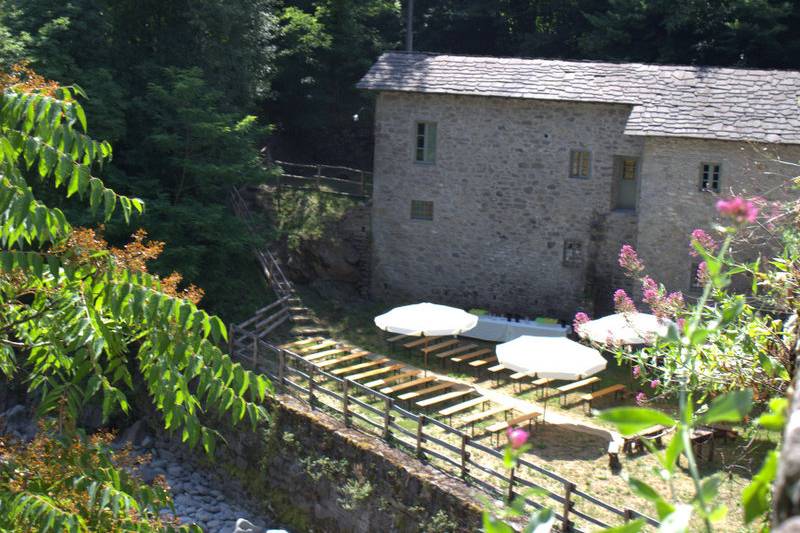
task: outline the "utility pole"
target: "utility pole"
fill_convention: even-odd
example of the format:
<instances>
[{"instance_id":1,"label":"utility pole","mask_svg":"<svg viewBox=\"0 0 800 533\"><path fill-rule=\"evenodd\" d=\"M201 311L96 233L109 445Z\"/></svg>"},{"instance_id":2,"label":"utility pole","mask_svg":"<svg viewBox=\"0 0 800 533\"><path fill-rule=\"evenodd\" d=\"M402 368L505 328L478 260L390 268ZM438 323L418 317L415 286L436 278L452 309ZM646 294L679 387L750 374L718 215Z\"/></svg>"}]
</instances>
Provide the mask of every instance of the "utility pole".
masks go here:
<instances>
[{"instance_id":1,"label":"utility pole","mask_svg":"<svg viewBox=\"0 0 800 533\"><path fill-rule=\"evenodd\" d=\"M406 36L406 51L411 52L413 51L413 22L414 0L407 0L407 7Z\"/></svg>"}]
</instances>

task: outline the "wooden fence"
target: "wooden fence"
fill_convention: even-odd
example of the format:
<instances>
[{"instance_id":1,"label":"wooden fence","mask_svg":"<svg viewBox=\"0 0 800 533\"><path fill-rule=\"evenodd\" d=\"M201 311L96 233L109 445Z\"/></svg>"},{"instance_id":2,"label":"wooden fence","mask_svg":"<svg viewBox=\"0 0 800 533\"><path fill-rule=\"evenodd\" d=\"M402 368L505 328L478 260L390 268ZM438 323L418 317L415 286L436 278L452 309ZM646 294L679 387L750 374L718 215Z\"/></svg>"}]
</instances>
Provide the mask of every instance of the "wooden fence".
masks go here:
<instances>
[{"instance_id":1,"label":"wooden fence","mask_svg":"<svg viewBox=\"0 0 800 533\"><path fill-rule=\"evenodd\" d=\"M276 177L276 186L280 189L285 186L297 189L307 189L336 194L359 197L370 197L372 192L372 173L362 170L343 166L302 164L279 161L274 161L280 168L280 172Z\"/></svg>"},{"instance_id":2,"label":"wooden fence","mask_svg":"<svg viewBox=\"0 0 800 533\"><path fill-rule=\"evenodd\" d=\"M399 406L393 398L351 380L331 374L297 354L273 345L237 327L236 335L232 334L232 352L237 358L271 377L278 389L299 399L314 409L320 409L342 420L349 427L355 427L374 434L389 443L478 488L494 498L514 498L529 489L537 489L535 496L525 497L525 502L534 508L550 507L555 513L563 531L579 531L594 526L605 528L642 517L650 526L659 527L658 521L631 509L621 509L579 489L575 483L525 459L521 459L515 469L502 471L491 467L503 464L503 453L480 442L467 434L425 414L413 413Z\"/></svg>"}]
</instances>

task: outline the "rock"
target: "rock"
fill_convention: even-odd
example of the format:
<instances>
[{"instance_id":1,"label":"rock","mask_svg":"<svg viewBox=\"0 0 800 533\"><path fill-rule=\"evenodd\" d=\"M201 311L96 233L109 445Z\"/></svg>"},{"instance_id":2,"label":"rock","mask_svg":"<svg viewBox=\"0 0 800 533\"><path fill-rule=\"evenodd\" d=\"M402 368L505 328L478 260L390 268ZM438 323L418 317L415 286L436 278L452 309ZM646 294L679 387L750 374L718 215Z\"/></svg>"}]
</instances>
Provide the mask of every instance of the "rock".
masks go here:
<instances>
[{"instance_id":1,"label":"rock","mask_svg":"<svg viewBox=\"0 0 800 533\"><path fill-rule=\"evenodd\" d=\"M147 433L147 429L143 421L139 420L135 422L123 432L117 440L118 444L122 445L129 443L134 446L138 446L142 443L144 439L148 437Z\"/></svg>"},{"instance_id":2,"label":"rock","mask_svg":"<svg viewBox=\"0 0 800 533\"><path fill-rule=\"evenodd\" d=\"M259 533L257 527L246 519L239 518L236 522L233 533Z\"/></svg>"},{"instance_id":3,"label":"rock","mask_svg":"<svg viewBox=\"0 0 800 533\"><path fill-rule=\"evenodd\" d=\"M0 415L0 424L4 432L25 441L31 440L35 435L37 430L36 421L23 405L15 405Z\"/></svg>"}]
</instances>

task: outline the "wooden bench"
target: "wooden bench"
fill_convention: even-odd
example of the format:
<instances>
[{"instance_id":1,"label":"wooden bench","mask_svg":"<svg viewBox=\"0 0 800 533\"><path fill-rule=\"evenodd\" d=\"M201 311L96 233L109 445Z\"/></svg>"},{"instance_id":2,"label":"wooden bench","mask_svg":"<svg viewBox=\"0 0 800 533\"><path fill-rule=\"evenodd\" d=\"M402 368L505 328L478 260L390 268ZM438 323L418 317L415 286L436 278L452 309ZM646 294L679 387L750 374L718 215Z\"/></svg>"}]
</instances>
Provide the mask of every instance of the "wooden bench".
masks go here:
<instances>
[{"instance_id":1,"label":"wooden bench","mask_svg":"<svg viewBox=\"0 0 800 533\"><path fill-rule=\"evenodd\" d=\"M323 352L317 352L310 355L303 357L308 361L315 361L329 356L347 352L353 348L346 346L342 347L321 351Z\"/></svg>"},{"instance_id":2,"label":"wooden bench","mask_svg":"<svg viewBox=\"0 0 800 533\"><path fill-rule=\"evenodd\" d=\"M307 344L309 344L321 341L325 339L322 337L312 337L298 340L280 345L280 348L289 349Z\"/></svg>"},{"instance_id":3,"label":"wooden bench","mask_svg":"<svg viewBox=\"0 0 800 533\"><path fill-rule=\"evenodd\" d=\"M418 369L410 369L392 376L372 381L364 384L367 387L372 388L386 385L412 377L416 376L422 373L422 371Z\"/></svg>"},{"instance_id":4,"label":"wooden bench","mask_svg":"<svg viewBox=\"0 0 800 533\"><path fill-rule=\"evenodd\" d=\"M511 419L493 424L486 428L486 433L487 433L493 436L497 436L497 444L499 447L499 437L500 433L505 431L509 428L517 427L521 424L527 423L528 429L531 430L531 423L536 423L536 419L540 416L540 413L535 411L531 411Z\"/></svg>"},{"instance_id":5,"label":"wooden bench","mask_svg":"<svg viewBox=\"0 0 800 533\"><path fill-rule=\"evenodd\" d=\"M383 357L381 358L350 366L333 370L330 374L337 375L348 374L354 372L381 365L391 361L391 359Z\"/></svg>"},{"instance_id":6,"label":"wooden bench","mask_svg":"<svg viewBox=\"0 0 800 533\"><path fill-rule=\"evenodd\" d=\"M463 418L460 422L460 427L470 426L470 430L471 436L474 436L474 425L475 423L492 417L499 414L503 414L507 417L508 412L513 411L513 408L505 406L498 406Z\"/></svg>"},{"instance_id":7,"label":"wooden bench","mask_svg":"<svg viewBox=\"0 0 800 533\"><path fill-rule=\"evenodd\" d=\"M325 368L336 365L356 359L363 358L371 353L367 351L357 351L350 354L334 359L322 362L315 363L319 368Z\"/></svg>"},{"instance_id":8,"label":"wooden bench","mask_svg":"<svg viewBox=\"0 0 800 533\"><path fill-rule=\"evenodd\" d=\"M315 344L301 348L298 348L297 351L300 354L307 354L312 353L325 348L329 348L337 345L338 343L333 340L325 340Z\"/></svg>"},{"instance_id":9,"label":"wooden bench","mask_svg":"<svg viewBox=\"0 0 800 533\"><path fill-rule=\"evenodd\" d=\"M471 352L459 355L455 357L451 357L450 360L454 363L460 363L472 360L491 353L493 351L487 347L482 349L476 350Z\"/></svg>"},{"instance_id":10,"label":"wooden bench","mask_svg":"<svg viewBox=\"0 0 800 533\"><path fill-rule=\"evenodd\" d=\"M597 377L592 377L565 385L556 388L554 396L557 396L561 398L562 406L566 406L566 400L569 393L588 386L592 386L601 380Z\"/></svg>"},{"instance_id":11,"label":"wooden bench","mask_svg":"<svg viewBox=\"0 0 800 533\"><path fill-rule=\"evenodd\" d=\"M392 343L400 341L409 338L409 336L404 334L400 334L386 339L388 343Z\"/></svg>"},{"instance_id":12,"label":"wooden bench","mask_svg":"<svg viewBox=\"0 0 800 533\"><path fill-rule=\"evenodd\" d=\"M421 350L423 354L429 355L437 351L453 346L459 342L457 339L450 339L425 347Z\"/></svg>"},{"instance_id":13,"label":"wooden bench","mask_svg":"<svg viewBox=\"0 0 800 533\"><path fill-rule=\"evenodd\" d=\"M497 362L497 356L493 356L475 361L471 361L467 364L472 367L477 368L493 363Z\"/></svg>"},{"instance_id":14,"label":"wooden bench","mask_svg":"<svg viewBox=\"0 0 800 533\"><path fill-rule=\"evenodd\" d=\"M427 376L410 381L397 385L380 389L380 392L384 394L392 394L403 390L421 385L435 381L438 379L432 376Z\"/></svg>"},{"instance_id":15,"label":"wooden bench","mask_svg":"<svg viewBox=\"0 0 800 533\"><path fill-rule=\"evenodd\" d=\"M403 344L403 347L407 349L411 349L424 344L427 342L434 341L440 337L421 337L413 341Z\"/></svg>"},{"instance_id":16,"label":"wooden bench","mask_svg":"<svg viewBox=\"0 0 800 533\"><path fill-rule=\"evenodd\" d=\"M448 422L452 422L452 415L471 409L474 407L480 406L489 401L487 397L480 396L480 397L471 399L453 406L440 410L437 414L443 417L448 417Z\"/></svg>"},{"instance_id":17,"label":"wooden bench","mask_svg":"<svg viewBox=\"0 0 800 533\"><path fill-rule=\"evenodd\" d=\"M467 388L454 391L431 398L417 402L416 403L417 407L425 408L459 398L474 393L473 388Z\"/></svg>"},{"instance_id":18,"label":"wooden bench","mask_svg":"<svg viewBox=\"0 0 800 533\"><path fill-rule=\"evenodd\" d=\"M592 401L610 395L618 396L626 387L621 384L615 384L596 391L585 394L581 396L581 402L587 402L587 413L591 411Z\"/></svg>"},{"instance_id":19,"label":"wooden bench","mask_svg":"<svg viewBox=\"0 0 800 533\"><path fill-rule=\"evenodd\" d=\"M643 449L642 439L655 440L656 444L660 446L662 442L662 437L672 428L668 428L662 425L655 425L644 429L631 436L623 437L623 451L630 454L634 453L638 448L639 450Z\"/></svg>"},{"instance_id":20,"label":"wooden bench","mask_svg":"<svg viewBox=\"0 0 800 533\"><path fill-rule=\"evenodd\" d=\"M404 367L404 364L393 364L387 366L372 370L363 372L353 375L348 376L348 379L355 381L361 379L373 377L379 375L396 371Z\"/></svg>"},{"instance_id":21,"label":"wooden bench","mask_svg":"<svg viewBox=\"0 0 800 533\"><path fill-rule=\"evenodd\" d=\"M477 346L476 344L470 343L466 343L457 346L449 350L436 354L436 357L443 359L456 355L469 350Z\"/></svg>"},{"instance_id":22,"label":"wooden bench","mask_svg":"<svg viewBox=\"0 0 800 533\"><path fill-rule=\"evenodd\" d=\"M544 388L557 380L550 378L539 378L529 383L533 386L534 390L541 388L541 392L540 397L544 395ZM531 373L523 372L519 372L511 375L510 378L514 384L514 386L518 386L521 388L523 379L524 380L531 377Z\"/></svg>"},{"instance_id":23,"label":"wooden bench","mask_svg":"<svg viewBox=\"0 0 800 533\"><path fill-rule=\"evenodd\" d=\"M454 387L456 385L451 382L440 382L430 387L399 395L398 398L403 401L409 400L434 393L443 390Z\"/></svg>"},{"instance_id":24,"label":"wooden bench","mask_svg":"<svg viewBox=\"0 0 800 533\"><path fill-rule=\"evenodd\" d=\"M497 364L488 368L487 371L491 374L493 379L498 386L499 384L500 376L500 372L509 370L505 366L501 364Z\"/></svg>"}]
</instances>

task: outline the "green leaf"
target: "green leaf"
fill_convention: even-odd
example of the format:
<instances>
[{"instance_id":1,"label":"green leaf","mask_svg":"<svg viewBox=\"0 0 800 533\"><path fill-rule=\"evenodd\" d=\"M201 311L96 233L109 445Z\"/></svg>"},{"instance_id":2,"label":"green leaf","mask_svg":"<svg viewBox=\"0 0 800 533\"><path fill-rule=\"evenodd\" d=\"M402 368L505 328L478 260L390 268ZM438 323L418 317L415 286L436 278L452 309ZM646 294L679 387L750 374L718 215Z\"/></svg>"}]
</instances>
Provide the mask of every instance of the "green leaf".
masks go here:
<instances>
[{"instance_id":1,"label":"green leaf","mask_svg":"<svg viewBox=\"0 0 800 533\"><path fill-rule=\"evenodd\" d=\"M683 533L688 531L690 521L693 511L693 507L686 504L681 504L676 507L674 511L664 518L659 529L659 532L664 533Z\"/></svg>"},{"instance_id":2,"label":"green leaf","mask_svg":"<svg viewBox=\"0 0 800 533\"><path fill-rule=\"evenodd\" d=\"M667 447L663 455L662 466L671 474L673 473L679 457L684 448L683 437L683 427L678 426Z\"/></svg>"},{"instance_id":3,"label":"green leaf","mask_svg":"<svg viewBox=\"0 0 800 533\"><path fill-rule=\"evenodd\" d=\"M637 533L643 530L646 524L645 520L640 518L627 523L623 525L606 529L603 530L603 533Z\"/></svg>"},{"instance_id":4,"label":"green leaf","mask_svg":"<svg viewBox=\"0 0 800 533\"><path fill-rule=\"evenodd\" d=\"M746 524L751 523L757 518L768 514L771 508L770 502L771 484L776 475L779 455L777 451L773 450L769 452L761 469L754 477L752 481L742 492L742 503L744 510L744 519Z\"/></svg>"},{"instance_id":5,"label":"green leaf","mask_svg":"<svg viewBox=\"0 0 800 533\"><path fill-rule=\"evenodd\" d=\"M753 391L749 389L746 390L736 391L725 394L713 400L708 410L700 418L701 423L709 424L719 422L739 422L750 410L752 405Z\"/></svg>"},{"instance_id":6,"label":"green leaf","mask_svg":"<svg viewBox=\"0 0 800 533\"><path fill-rule=\"evenodd\" d=\"M615 425L624 436L630 436L649 427L661 425L667 427L675 426L675 421L667 415L659 411L647 408L627 407L620 407L607 410L600 414L599 418Z\"/></svg>"}]
</instances>

